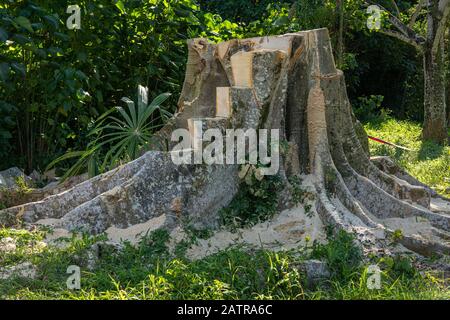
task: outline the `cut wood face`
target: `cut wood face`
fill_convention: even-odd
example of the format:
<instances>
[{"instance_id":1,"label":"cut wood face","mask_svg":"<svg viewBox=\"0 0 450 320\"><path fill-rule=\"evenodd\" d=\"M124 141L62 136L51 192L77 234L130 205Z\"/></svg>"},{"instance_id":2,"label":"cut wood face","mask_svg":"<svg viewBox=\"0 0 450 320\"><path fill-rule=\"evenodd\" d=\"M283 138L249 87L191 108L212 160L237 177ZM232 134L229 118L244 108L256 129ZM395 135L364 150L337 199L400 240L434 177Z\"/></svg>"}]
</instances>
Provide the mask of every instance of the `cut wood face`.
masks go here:
<instances>
[{"instance_id":1,"label":"cut wood face","mask_svg":"<svg viewBox=\"0 0 450 320\"><path fill-rule=\"evenodd\" d=\"M235 54L231 57L231 64L234 82L234 86L248 88L253 88L253 60L254 52L252 51L250 52L239 52Z\"/></svg>"},{"instance_id":2,"label":"cut wood face","mask_svg":"<svg viewBox=\"0 0 450 320\"><path fill-rule=\"evenodd\" d=\"M234 84L233 87L238 88L247 88L252 89L256 99L260 105L266 105L274 94L280 75L281 75L282 65L286 60L287 56L285 51L276 49L255 49L250 51L241 51L231 56L230 61L232 73L232 79L230 82Z\"/></svg>"},{"instance_id":3,"label":"cut wood face","mask_svg":"<svg viewBox=\"0 0 450 320\"><path fill-rule=\"evenodd\" d=\"M278 36L273 36L253 38L249 39L251 41L255 44L254 47L255 50L261 49L272 50L279 50L284 51L289 56L291 52L291 44L292 36L300 35L297 33L293 34L289 34Z\"/></svg>"},{"instance_id":4,"label":"cut wood face","mask_svg":"<svg viewBox=\"0 0 450 320\"><path fill-rule=\"evenodd\" d=\"M201 149L202 139L203 138L202 133L202 123L201 119L194 118L190 118L189 120L188 118L188 126L193 150L199 150Z\"/></svg>"},{"instance_id":5,"label":"cut wood face","mask_svg":"<svg viewBox=\"0 0 450 320\"><path fill-rule=\"evenodd\" d=\"M256 37L252 38L244 39L235 39L223 42L217 44L217 55L219 59L225 59L230 50L237 47L241 48L245 51L249 51L261 49L276 50L280 50L286 52L289 56L291 52L291 41L293 36L298 36L304 33L300 32L299 33L295 33L277 36Z\"/></svg>"},{"instance_id":6,"label":"cut wood face","mask_svg":"<svg viewBox=\"0 0 450 320\"><path fill-rule=\"evenodd\" d=\"M230 96L230 87L218 87L216 91L216 117L222 117L227 118L231 117L232 113L232 110Z\"/></svg>"}]
</instances>

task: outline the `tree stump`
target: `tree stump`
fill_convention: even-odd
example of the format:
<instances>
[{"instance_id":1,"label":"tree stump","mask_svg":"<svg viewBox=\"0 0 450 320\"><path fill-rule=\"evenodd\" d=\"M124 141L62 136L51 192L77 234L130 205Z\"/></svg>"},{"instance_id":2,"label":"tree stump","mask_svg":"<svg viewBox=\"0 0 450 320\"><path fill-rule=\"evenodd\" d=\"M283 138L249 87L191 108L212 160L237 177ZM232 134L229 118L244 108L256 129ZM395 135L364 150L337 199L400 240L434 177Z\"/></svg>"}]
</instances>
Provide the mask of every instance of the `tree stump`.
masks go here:
<instances>
[{"instance_id":1,"label":"tree stump","mask_svg":"<svg viewBox=\"0 0 450 320\"><path fill-rule=\"evenodd\" d=\"M230 41L212 45L205 39L188 40L189 53L185 80L179 103L179 112L157 135L161 149L148 152L136 160L80 184L62 193L50 196L38 202L29 203L0 211L0 222L6 226L22 223L34 223L41 219L60 219L60 225L69 230L81 229L94 234L104 232L108 227L124 228L154 219L158 228L172 228L185 219L198 226L217 227L219 222L218 211L229 204L239 189L239 165L174 164L167 148L171 149L176 142L170 140L173 129L193 127L194 120L201 120L204 128L216 128L223 132L230 128L280 129L280 140L287 142L290 150L280 158L279 175L287 186L285 193L290 193L289 176L310 175L314 181L315 208L323 223L354 234L363 246L383 246L396 232L395 226L405 225L414 219L424 221L427 237L419 230L403 230L402 236L397 239L403 246L422 255L450 254L450 212L445 212L446 200L412 177L388 159L370 159L366 134L354 116L347 96L344 74L335 67L328 31L323 29L274 36Z\"/></svg>"}]
</instances>

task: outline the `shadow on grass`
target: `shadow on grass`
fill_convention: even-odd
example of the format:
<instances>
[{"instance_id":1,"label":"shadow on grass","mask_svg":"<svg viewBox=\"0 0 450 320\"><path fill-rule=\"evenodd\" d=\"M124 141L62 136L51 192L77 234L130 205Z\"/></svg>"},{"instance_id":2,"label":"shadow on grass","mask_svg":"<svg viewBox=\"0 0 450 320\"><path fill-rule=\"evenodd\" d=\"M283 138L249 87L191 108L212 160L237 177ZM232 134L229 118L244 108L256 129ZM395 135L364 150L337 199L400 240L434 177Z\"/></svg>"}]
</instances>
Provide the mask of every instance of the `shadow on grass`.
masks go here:
<instances>
[{"instance_id":1,"label":"shadow on grass","mask_svg":"<svg viewBox=\"0 0 450 320\"><path fill-rule=\"evenodd\" d=\"M442 156L445 149L443 145L439 145L431 141L424 141L421 145L418 156L418 160L422 161L427 160L433 160L438 158Z\"/></svg>"},{"instance_id":2,"label":"shadow on grass","mask_svg":"<svg viewBox=\"0 0 450 320\"><path fill-rule=\"evenodd\" d=\"M386 120L386 118L382 117L373 117L369 119L364 121L359 120L363 126L367 126L369 129L374 130L379 130L381 129L383 124Z\"/></svg>"}]
</instances>

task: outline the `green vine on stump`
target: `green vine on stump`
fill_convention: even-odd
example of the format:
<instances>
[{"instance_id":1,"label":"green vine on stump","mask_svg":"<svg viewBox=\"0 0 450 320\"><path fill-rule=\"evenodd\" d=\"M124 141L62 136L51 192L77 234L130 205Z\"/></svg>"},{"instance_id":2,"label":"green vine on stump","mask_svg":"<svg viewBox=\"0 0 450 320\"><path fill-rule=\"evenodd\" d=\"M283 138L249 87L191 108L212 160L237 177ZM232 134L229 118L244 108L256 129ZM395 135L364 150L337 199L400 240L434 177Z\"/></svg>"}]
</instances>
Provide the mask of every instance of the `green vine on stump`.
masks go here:
<instances>
[{"instance_id":1,"label":"green vine on stump","mask_svg":"<svg viewBox=\"0 0 450 320\"><path fill-rule=\"evenodd\" d=\"M262 221L268 220L276 213L279 201L278 194L282 186L281 178L277 175L273 176L263 176L258 166L246 164L242 166L239 175L242 181L238 193L228 207L224 208L219 212L224 226L231 231L235 231L239 228L250 227Z\"/></svg>"}]
</instances>

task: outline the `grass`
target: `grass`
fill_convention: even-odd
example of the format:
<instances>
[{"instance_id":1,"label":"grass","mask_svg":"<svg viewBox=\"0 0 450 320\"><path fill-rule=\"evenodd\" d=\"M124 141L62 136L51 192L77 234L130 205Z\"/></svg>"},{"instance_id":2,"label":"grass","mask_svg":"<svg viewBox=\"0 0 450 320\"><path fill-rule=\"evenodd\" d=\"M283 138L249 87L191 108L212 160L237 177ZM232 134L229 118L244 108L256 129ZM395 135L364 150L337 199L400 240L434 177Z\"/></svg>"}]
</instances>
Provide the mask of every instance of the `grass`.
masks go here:
<instances>
[{"instance_id":1,"label":"grass","mask_svg":"<svg viewBox=\"0 0 450 320\"><path fill-rule=\"evenodd\" d=\"M387 258L374 261L363 261L362 256L351 235L340 233L330 239L327 245L312 244L294 251L274 253L263 249L232 248L192 263L182 256L173 255L167 246L168 234L161 230L146 236L139 245L134 247L125 242L122 251L106 245L98 246L102 243L103 237L74 236L65 240L66 247L42 247L38 250L28 250L40 241L46 231L38 230L31 231L2 229L0 239L7 237L15 239L18 250L1 254L0 269L25 261L31 261L37 268L36 279L12 278L0 281L0 298L9 299L223 299L450 299L450 291L440 280L430 275L421 275L411 266L409 258ZM332 274L331 279L313 288L306 287L306 278L298 266L304 259L319 258L327 262ZM378 264L382 270L382 289L370 291L366 286L368 277L367 266L374 263ZM68 265L78 265L81 269L81 290L70 291L66 288L67 270ZM90 267L93 249L96 245L99 259Z\"/></svg>"},{"instance_id":2,"label":"grass","mask_svg":"<svg viewBox=\"0 0 450 320\"><path fill-rule=\"evenodd\" d=\"M394 159L397 163L408 171L412 175L422 182L433 187L436 191L445 196L450 197L450 146L440 146L431 142L422 142L420 137L421 135L421 125L410 121L400 121L389 117L384 120L375 120L366 124L365 128L368 134L382 139L408 148L415 151L408 151L391 147L371 141L370 142L371 155L382 155L389 156Z\"/></svg>"},{"instance_id":3,"label":"grass","mask_svg":"<svg viewBox=\"0 0 450 320\"><path fill-rule=\"evenodd\" d=\"M169 235L164 231L158 231L147 236L136 247L124 242L121 250L103 243L104 236L91 237L84 235L75 235L71 238L61 239L61 246L45 246L42 241L49 230L37 229L31 231L0 228L0 243L6 239L15 243L16 250L9 252L0 252L0 271L24 262L30 262L36 267L37 275L34 279L16 277L0 281L0 298L9 299L306 299L450 299L450 289L443 281L429 273L418 272L415 268L411 257L405 256L376 258L363 256L354 241L353 236L342 232L329 237L327 244L310 244L293 251L276 253L260 248L235 247L197 261L188 261L185 257L186 248L197 239L209 236L205 231L190 230L188 241L180 242L173 251L168 248ZM448 195L449 182L445 178L450 177L450 148L420 142L420 125L388 118L384 121L373 121L366 124L366 130L372 135L417 150L413 153L370 142L373 155L389 155L420 180L431 185L443 194ZM306 279L299 266L304 259L313 259L325 260L331 273L331 278L312 288L306 285ZM67 276L66 270L69 265L81 266L81 290L69 291L66 285ZM368 267L375 264L381 269L381 289L370 290L367 285L370 275ZM240 212L250 206L244 206L242 201L235 201Z\"/></svg>"},{"instance_id":4,"label":"grass","mask_svg":"<svg viewBox=\"0 0 450 320\"><path fill-rule=\"evenodd\" d=\"M297 271L289 267L288 255L271 253L261 250L251 253L235 248L196 262L189 262L182 256L174 256L170 254L167 246L168 236L166 232L160 231L147 236L136 248L126 243L121 251L108 246L102 246L101 253L94 270L88 270L90 249L102 238L76 237L67 240L67 247L60 249L47 247L39 252L32 252L26 249L31 245L42 238L42 231L19 232L9 229L3 229L3 234L15 239L18 246L17 252L4 254L0 263L2 267L29 260L38 267L38 278L34 280L24 279L12 279L0 282L0 297L11 299L237 299L272 298L286 299L299 297L302 292L300 278ZM80 266L82 274L80 291L70 291L66 289L66 267L74 264Z\"/></svg>"}]
</instances>

